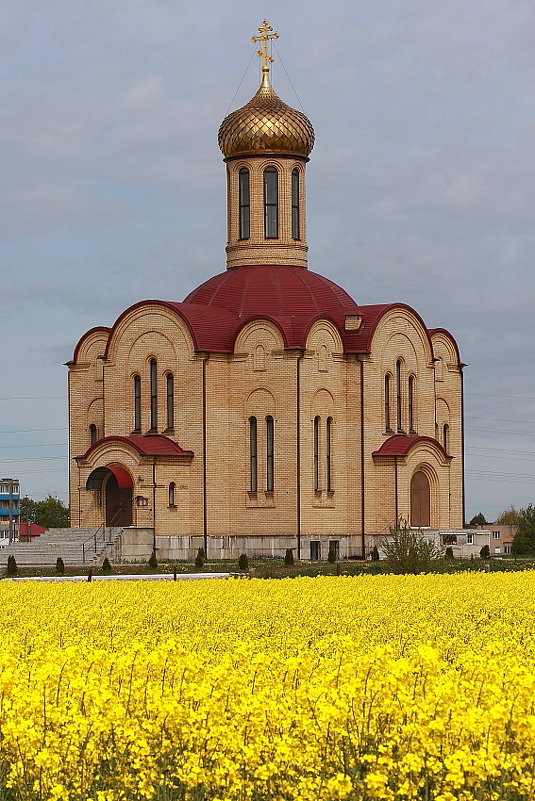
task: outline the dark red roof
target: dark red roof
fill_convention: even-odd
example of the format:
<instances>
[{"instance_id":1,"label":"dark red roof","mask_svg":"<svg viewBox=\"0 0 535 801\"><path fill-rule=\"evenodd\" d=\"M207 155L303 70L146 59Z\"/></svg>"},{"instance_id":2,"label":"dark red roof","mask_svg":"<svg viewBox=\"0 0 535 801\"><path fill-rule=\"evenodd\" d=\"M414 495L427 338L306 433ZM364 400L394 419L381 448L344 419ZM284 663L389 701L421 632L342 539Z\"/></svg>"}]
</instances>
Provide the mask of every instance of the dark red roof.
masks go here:
<instances>
[{"instance_id":1,"label":"dark red roof","mask_svg":"<svg viewBox=\"0 0 535 801\"><path fill-rule=\"evenodd\" d=\"M285 348L304 349L309 329L316 320L329 319L340 332L345 353L369 353L374 332L382 316L391 309L405 308L418 318L426 331L426 326L417 313L407 305L395 303L376 305L360 306L338 285L326 278L305 268L288 266L257 265L234 267L213 277L191 292L183 303L154 300L142 301L126 309L116 321L109 335L106 356L117 327L127 313L144 305L156 304L172 310L182 318L188 327L196 351L231 353L239 330L250 321L259 318L270 320L280 329ZM358 330L344 330L347 316L359 316L363 319ZM77 357L78 345L73 358Z\"/></svg>"},{"instance_id":2,"label":"dark red roof","mask_svg":"<svg viewBox=\"0 0 535 801\"><path fill-rule=\"evenodd\" d=\"M135 436L108 436L99 440L93 445L81 456L74 458L79 458L86 459L91 453L96 448L103 443L114 442L118 441L130 445L142 455L153 456L194 456L193 451L183 449L176 443L165 435L156 435Z\"/></svg>"},{"instance_id":3,"label":"dark red roof","mask_svg":"<svg viewBox=\"0 0 535 801\"><path fill-rule=\"evenodd\" d=\"M21 521L19 524L19 536L38 536L48 531L48 528L42 526L34 522Z\"/></svg>"},{"instance_id":4,"label":"dark red roof","mask_svg":"<svg viewBox=\"0 0 535 801\"><path fill-rule=\"evenodd\" d=\"M430 443L441 451L445 458L452 458L448 456L440 442L432 437L415 435L408 435L398 434L390 437L381 445L379 449L372 453L372 456L377 457L402 456L406 456L415 445L427 442Z\"/></svg>"}]
</instances>

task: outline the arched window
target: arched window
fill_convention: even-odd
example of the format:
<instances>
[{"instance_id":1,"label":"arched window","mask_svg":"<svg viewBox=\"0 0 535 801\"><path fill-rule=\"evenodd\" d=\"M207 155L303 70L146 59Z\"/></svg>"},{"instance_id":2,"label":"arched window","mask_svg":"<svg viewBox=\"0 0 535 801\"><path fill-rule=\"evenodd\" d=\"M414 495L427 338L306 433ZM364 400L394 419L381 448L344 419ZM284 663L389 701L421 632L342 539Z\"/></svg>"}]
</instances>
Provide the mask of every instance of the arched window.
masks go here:
<instances>
[{"instance_id":1,"label":"arched window","mask_svg":"<svg viewBox=\"0 0 535 801\"><path fill-rule=\"evenodd\" d=\"M157 363L155 359L151 359L150 362L150 426L151 430L157 430Z\"/></svg>"},{"instance_id":2,"label":"arched window","mask_svg":"<svg viewBox=\"0 0 535 801\"><path fill-rule=\"evenodd\" d=\"M248 239L250 236L250 177L248 168L242 167L239 171L239 239Z\"/></svg>"},{"instance_id":3,"label":"arched window","mask_svg":"<svg viewBox=\"0 0 535 801\"><path fill-rule=\"evenodd\" d=\"M399 359L396 364L396 406L397 428L398 432L402 430L402 400L401 377L401 367L402 363Z\"/></svg>"},{"instance_id":4,"label":"arched window","mask_svg":"<svg viewBox=\"0 0 535 801\"><path fill-rule=\"evenodd\" d=\"M135 375L133 378L133 396L134 406L133 425L134 431L138 432L141 431L141 379L139 375Z\"/></svg>"},{"instance_id":5,"label":"arched window","mask_svg":"<svg viewBox=\"0 0 535 801\"><path fill-rule=\"evenodd\" d=\"M167 429L174 429L174 378L172 373L168 373L166 377L166 395Z\"/></svg>"},{"instance_id":6,"label":"arched window","mask_svg":"<svg viewBox=\"0 0 535 801\"><path fill-rule=\"evenodd\" d=\"M175 482L171 482L169 485L168 490L168 505L171 506L175 506L175 490L176 486Z\"/></svg>"},{"instance_id":7,"label":"arched window","mask_svg":"<svg viewBox=\"0 0 535 801\"><path fill-rule=\"evenodd\" d=\"M384 408L385 428L386 432L391 430L391 422L390 399L390 374L386 374L384 380Z\"/></svg>"},{"instance_id":8,"label":"arched window","mask_svg":"<svg viewBox=\"0 0 535 801\"><path fill-rule=\"evenodd\" d=\"M444 423L443 428L443 444L444 450L445 450L447 454L449 450L449 425Z\"/></svg>"},{"instance_id":9,"label":"arched window","mask_svg":"<svg viewBox=\"0 0 535 801\"><path fill-rule=\"evenodd\" d=\"M408 381L408 421L409 433L414 433L415 431L414 399L414 395L415 379L413 375L410 375Z\"/></svg>"},{"instance_id":10,"label":"arched window","mask_svg":"<svg viewBox=\"0 0 535 801\"><path fill-rule=\"evenodd\" d=\"M272 416L266 416L266 422L266 491L271 493L274 489L274 421Z\"/></svg>"},{"instance_id":11,"label":"arched window","mask_svg":"<svg viewBox=\"0 0 535 801\"><path fill-rule=\"evenodd\" d=\"M91 424L89 427L90 443L91 447L92 446L97 442L97 428L95 424Z\"/></svg>"},{"instance_id":12,"label":"arched window","mask_svg":"<svg viewBox=\"0 0 535 801\"><path fill-rule=\"evenodd\" d=\"M315 416L313 423L313 447L314 469L314 491L320 491L320 472L319 449L320 425L320 416Z\"/></svg>"},{"instance_id":13,"label":"arched window","mask_svg":"<svg viewBox=\"0 0 535 801\"><path fill-rule=\"evenodd\" d=\"M264 234L265 238L278 238L278 173L275 167L267 167L264 171Z\"/></svg>"},{"instance_id":14,"label":"arched window","mask_svg":"<svg viewBox=\"0 0 535 801\"><path fill-rule=\"evenodd\" d=\"M298 240L300 239L300 211L299 207L300 195L300 179L299 170L296 168L292 170L291 183L292 216L292 235L293 239Z\"/></svg>"},{"instance_id":15,"label":"arched window","mask_svg":"<svg viewBox=\"0 0 535 801\"><path fill-rule=\"evenodd\" d=\"M326 423L326 488L329 493L333 488L332 477L332 424L333 422L332 417L328 417Z\"/></svg>"},{"instance_id":16,"label":"arched window","mask_svg":"<svg viewBox=\"0 0 535 801\"><path fill-rule=\"evenodd\" d=\"M256 417L251 417L249 420L249 452L250 470L249 489L252 493L257 491L257 474L258 470L257 457L257 421Z\"/></svg>"}]
</instances>

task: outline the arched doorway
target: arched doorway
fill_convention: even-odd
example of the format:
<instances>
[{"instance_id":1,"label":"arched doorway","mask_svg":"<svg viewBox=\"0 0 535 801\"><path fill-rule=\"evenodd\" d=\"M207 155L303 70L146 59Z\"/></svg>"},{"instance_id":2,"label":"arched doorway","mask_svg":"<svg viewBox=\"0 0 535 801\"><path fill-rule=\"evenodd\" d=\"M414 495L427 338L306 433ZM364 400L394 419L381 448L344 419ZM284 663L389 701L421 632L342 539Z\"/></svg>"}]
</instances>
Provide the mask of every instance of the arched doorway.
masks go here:
<instances>
[{"instance_id":1,"label":"arched doorway","mask_svg":"<svg viewBox=\"0 0 535 801\"><path fill-rule=\"evenodd\" d=\"M94 469L86 481L86 489L93 490L99 490L104 492L104 521L106 526L126 527L132 525L133 483L130 473L121 465L112 463L104 467Z\"/></svg>"},{"instance_id":2,"label":"arched doorway","mask_svg":"<svg viewBox=\"0 0 535 801\"><path fill-rule=\"evenodd\" d=\"M132 487L125 488L120 486L114 473L110 472L105 485L105 520L106 526L112 526L123 527L132 525L132 499L133 501Z\"/></svg>"},{"instance_id":3,"label":"arched doorway","mask_svg":"<svg viewBox=\"0 0 535 801\"><path fill-rule=\"evenodd\" d=\"M428 478L422 470L418 470L412 476L410 488L410 525L413 527L430 527L430 486Z\"/></svg>"}]
</instances>

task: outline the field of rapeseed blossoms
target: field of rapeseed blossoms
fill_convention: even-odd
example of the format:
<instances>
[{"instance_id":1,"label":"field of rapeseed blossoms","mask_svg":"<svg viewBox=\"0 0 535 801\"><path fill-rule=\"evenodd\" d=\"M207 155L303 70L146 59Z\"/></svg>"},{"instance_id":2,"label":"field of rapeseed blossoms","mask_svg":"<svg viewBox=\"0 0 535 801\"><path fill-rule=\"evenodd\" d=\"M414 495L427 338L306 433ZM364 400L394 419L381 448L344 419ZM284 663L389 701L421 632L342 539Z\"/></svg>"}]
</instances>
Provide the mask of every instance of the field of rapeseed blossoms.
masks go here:
<instances>
[{"instance_id":1,"label":"field of rapeseed blossoms","mask_svg":"<svg viewBox=\"0 0 535 801\"><path fill-rule=\"evenodd\" d=\"M0 800L128 801L146 799L196 801L334 801L338 799L426 799L430 801L535 800L535 572L517 574L481 574L162 583L0 584L3 635L0 653Z\"/></svg>"}]
</instances>

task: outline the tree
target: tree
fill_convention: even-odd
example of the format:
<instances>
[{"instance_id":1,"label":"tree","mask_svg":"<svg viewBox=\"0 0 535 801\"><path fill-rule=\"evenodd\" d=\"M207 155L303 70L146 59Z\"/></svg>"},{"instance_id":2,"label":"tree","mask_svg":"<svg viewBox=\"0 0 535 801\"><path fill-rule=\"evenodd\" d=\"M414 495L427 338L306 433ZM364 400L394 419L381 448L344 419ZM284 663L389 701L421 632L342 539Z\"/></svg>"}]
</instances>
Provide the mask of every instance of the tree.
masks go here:
<instances>
[{"instance_id":1,"label":"tree","mask_svg":"<svg viewBox=\"0 0 535 801\"><path fill-rule=\"evenodd\" d=\"M511 505L499 515L496 521L496 525L510 525L519 526L522 519L522 515L521 510L516 509L513 505Z\"/></svg>"},{"instance_id":2,"label":"tree","mask_svg":"<svg viewBox=\"0 0 535 801\"><path fill-rule=\"evenodd\" d=\"M246 554L242 553L239 557L238 564L240 571L244 571L248 570L249 567L248 558Z\"/></svg>"},{"instance_id":3,"label":"tree","mask_svg":"<svg viewBox=\"0 0 535 801\"><path fill-rule=\"evenodd\" d=\"M377 547L375 544L370 555L371 556L371 560L375 562L380 560L379 552Z\"/></svg>"},{"instance_id":4,"label":"tree","mask_svg":"<svg viewBox=\"0 0 535 801\"><path fill-rule=\"evenodd\" d=\"M336 552L334 548L330 548L328 554L327 561L330 563L334 563L337 561L336 556Z\"/></svg>"},{"instance_id":5,"label":"tree","mask_svg":"<svg viewBox=\"0 0 535 801\"><path fill-rule=\"evenodd\" d=\"M433 561L443 557L443 550L426 538L420 529L412 529L406 520L400 517L395 526L390 526L390 535L382 540L382 548L386 556L386 569L396 574L410 573L417 574L431 571Z\"/></svg>"},{"instance_id":6,"label":"tree","mask_svg":"<svg viewBox=\"0 0 535 801\"><path fill-rule=\"evenodd\" d=\"M18 570L16 561L15 556L11 554L8 557L6 575L9 576L16 576Z\"/></svg>"},{"instance_id":7,"label":"tree","mask_svg":"<svg viewBox=\"0 0 535 801\"><path fill-rule=\"evenodd\" d=\"M483 559L489 559L491 554L489 545L485 543L480 550L480 557Z\"/></svg>"},{"instance_id":8,"label":"tree","mask_svg":"<svg viewBox=\"0 0 535 801\"><path fill-rule=\"evenodd\" d=\"M284 561L286 566L293 566L294 562L293 549L289 548L287 548L285 553L285 557Z\"/></svg>"},{"instance_id":9,"label":"tree","mask_svg":"<svg viewBox=\"0 0 535 801\"><path fill-rule=\"evenodd\" d=\"M158 567L157 559L155 551L153 550L149 559L148 562L149 567L154 570Z\"/></svg>"},{"instance_id":10,"label":"tree","mask_svg":"<svg viewBox=\"0 0 535 801\"><path fill-rule=\"evenodd\" d=\"M525 509L521 509L519 513L521 517L512 545L512 553L518 555L535 554L535 506L530 503Z\"/></svg>"},{"instance_id":11,"label":"tree","mask_svg":"<svg viewBox=\"0 0 535 801\"><path fill-rule=\"evenodd\" d=\"M21 521L33 522L46 528L64 528L69 526L69 512L67 508L60 499L49 495L45 500L37 501L27 497L23 497L20 502L20 517Z\"/></svg>"},{"instance_id":12,"label":"tree","mask_svg":"<svg viewBox=\"0 0 535 801\"><path fill-rule=\"evenodd\" d=\"M483 526L487 525L487 522L484 515L480 512L471 519L469 525L473 525L475 526L479 525Z\"/></svg>"},{"instance_id":13,"label":"tree","mask_svg":"<svg viewBox=\"0 0 535 801\"><path fill-rule=\"evenodd\" d=\"M203 568L205 560L205 552L203 548L199 548L196 556L195 563L195 567L199 570Z\"/></svg>"},{"instance_id":14,"label":"tree","mask_svg":"<svg viewBox=\"0 0 535 801\"><path fill-rule=\"evenodd\" d=\"M65 571L65 567L63 559L60 557L58 557L56 563L56 572L60 575L64 575Z\"/></svg>"}]
</instances>

